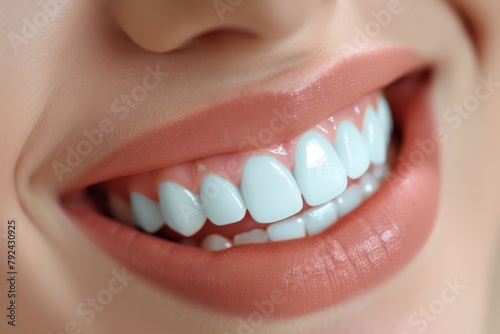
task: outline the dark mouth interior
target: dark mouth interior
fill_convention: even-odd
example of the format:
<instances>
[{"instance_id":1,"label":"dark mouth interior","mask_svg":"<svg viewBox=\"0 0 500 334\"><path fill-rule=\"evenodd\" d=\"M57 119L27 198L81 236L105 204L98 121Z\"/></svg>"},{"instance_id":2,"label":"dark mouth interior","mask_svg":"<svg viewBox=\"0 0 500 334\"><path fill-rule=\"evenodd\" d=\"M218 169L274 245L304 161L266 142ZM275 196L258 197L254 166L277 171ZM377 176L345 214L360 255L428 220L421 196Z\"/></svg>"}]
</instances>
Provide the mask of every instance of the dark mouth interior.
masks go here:
<instances>
[{"instance_id":1,"label":"dark mouth interior","mask_svg":"<svg viewBox=\"0 0 500 334\"><path fill-rule=\"evenodd\" d=\"M391 145L392 157L388 161L389 165L393 165L399 153L399 148L402 135L402 128L401 124L404 113L404 107L407 102L407 97L411 96L414 92L430 82L431 71L426 69L407 75L393 83L384 89L384 91L393 111L394 125L393 135ZM172 230L166 225L159 231L153 235L174 242L180 242L187 245L195 245L199 243L203 237L209 234L202 231L206 230L223 235L233 235L244 230L250 230L255 227L255 223L250 217L247 211L247 217L239 223L222 226L216 226L208 220L203 229L192 237L187 238ZM95 209L101 214L113 220L118 221L110 212L107 196L100 183L90 186L83 191L85 196L93 203ZM143 232L140 228L136 230Z\"/></svg>"}]
</instances>

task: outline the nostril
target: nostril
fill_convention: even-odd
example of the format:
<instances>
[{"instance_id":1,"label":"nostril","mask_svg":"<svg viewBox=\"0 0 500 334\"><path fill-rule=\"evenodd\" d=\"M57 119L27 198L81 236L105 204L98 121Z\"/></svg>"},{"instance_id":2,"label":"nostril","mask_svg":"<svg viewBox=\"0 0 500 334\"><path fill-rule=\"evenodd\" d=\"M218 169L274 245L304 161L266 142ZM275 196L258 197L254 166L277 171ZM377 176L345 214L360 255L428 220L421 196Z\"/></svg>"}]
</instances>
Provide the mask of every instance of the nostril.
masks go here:
<instances>
[{"instance_id":1,"label":"nostril","mask_svg":"<svg viewBox=\"0 0 500 334\"><path fill-rule=\"evenodd\" d=\"M227 35L228 32L235 36L253 36L265 41L276 41L287 37L297 31L309 18L313 4L296 0L286 4L281 0L275 0L267 2L260 1L246 2L237 0L217 1L200 1L196 0L174 1L145 0L141 2L130 0L113 1L112 12L118 25L130 38L134 43L146 50L154 52L166 52L180 48L186 45L209 36Z\"/></svg>"},{"instance_id":2,"label":"nostril","mask_svg":"<svg viewBox=\"0 0 500 334\"><path fill-rule=\"evenodd\" d=\"M208 22L196 16L199 11L196 7L189 11L181 5L165 1L147 0L142 2L126 0L121 1L114 1L111 8L115 20L119 28L136 44L143 49L154 52L165 52L177 48L184 43L209 27Z\"/></svg>"},{"instance_id":3,"label":"nostril","mask_svg":"<svg viewBox=\"0 0 500 334\"><path fill-rule=\"evenodd\" d=\"M211 2L186 1L186 3L173 3L165 1L148 0L141 2L123 0L114 2L111 8L114 19L119 29L123 31L134 43L145 50L162 53L178 49L190 44L194 41L209 39L218 36L243 36L250 35L254 32L253 27L242 20L234 20L236 16L226 19L220 20L217 12Z\"/></svg>"},{"instance_id":4,"label":"nostril","mask_svg":"<svg viewBox=\"0 0 500 334\"><path fill-rule=\"evenodd\" d=\"M175 48L169 51L179 50L197 45L201 46L205 49L211 48L214 49L224 46L234 46L241 45L237 43L245 43L258 42L259 39L257 34L250 32L238 27L232 28L221 28L208 31L201 33L198 35L191 38L184 43Z\"/></svg>"},{"instance_id":5,"label":"nostril","mask_svg":"<svg viewBox=\"0 0 500 334\"><path fill-rule=\"evenodd\" d=\"M140 40L128 34L127 35L133 43L145 50L157 53L163 53L183 50L196 45L214 49L222 46L223 45L235 45L242 42L249 43L258 41L258 36L252 33L236 27L224 29L222 28L201 32L196 35L192 35L186 38L168 39L156 40L158 39Z\"/></svg>"}]
</instances>

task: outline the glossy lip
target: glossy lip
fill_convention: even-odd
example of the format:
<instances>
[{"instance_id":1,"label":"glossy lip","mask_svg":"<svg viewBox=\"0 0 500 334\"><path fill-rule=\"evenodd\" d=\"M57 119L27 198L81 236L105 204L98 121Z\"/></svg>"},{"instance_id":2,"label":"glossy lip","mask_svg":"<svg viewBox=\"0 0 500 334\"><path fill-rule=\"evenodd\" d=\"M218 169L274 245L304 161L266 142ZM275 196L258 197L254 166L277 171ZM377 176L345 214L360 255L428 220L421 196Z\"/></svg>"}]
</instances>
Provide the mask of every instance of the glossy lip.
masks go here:
<instances>
[{"instance_id":1,"label":"glossy lip","mask_svg":"<svg viewBox=\"0 0 500 334\"><path fill-rule=\"evenodd\" d=\"M432 138L431 112L421 95L406 107L400 123L403 134L399 161L392 176L374 196L322 234L298 240L257 245L246 245L215 253L189 247L140 232L101 215L84 200L67 200L63 205L70 216L90 238L102 248L127 266L170 290L197 302L231 313L246 314L257 312L270 317L285 317L302 315L339 302L380 282L402 269L415 255L426 241L432 229L438 204L439 186L438 153L427 156L414 167L406 163L419 148L416 144L417 139ZM392 50L371 55L379 65L377 75L366 75L367 80L356 89L341 94L344 102L351 95L350 103L361 94L375 90L421 66L422 60L418 57L405 58L408 54ZM336 70L344 73L350 70L371 72L370 63L348 62ZM141 140L153 140L156 132L127 145L129 156L153 153L133 151L142 146ZM317 95L318 89L309 87L302 92L317 101L332 98L326 94ZM83 184L110 174L108 170L79 182ZM331 78L322 78L323 82L313 84L324 92ZM308 109L298 109L296 120L304 120ZM221 109L213 109L213 117L221 117ZM309 122L300 126L303 132L309 126ZM292 101L296 94L283 95ZM160 156L153 165L165 162ZM201 117L187 120L196 123ZM145 168L137 165L130 170Z\"/></svg>"}]
</instances>

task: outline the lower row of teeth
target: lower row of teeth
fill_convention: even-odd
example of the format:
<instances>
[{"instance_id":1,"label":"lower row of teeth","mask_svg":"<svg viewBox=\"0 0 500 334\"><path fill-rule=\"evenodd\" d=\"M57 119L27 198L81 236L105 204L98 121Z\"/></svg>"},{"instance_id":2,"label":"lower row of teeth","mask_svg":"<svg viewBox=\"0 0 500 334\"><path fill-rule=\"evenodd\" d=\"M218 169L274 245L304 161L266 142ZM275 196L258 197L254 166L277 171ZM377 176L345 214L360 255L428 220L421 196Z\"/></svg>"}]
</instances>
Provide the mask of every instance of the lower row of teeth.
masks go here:
<instances>
[{"instance_id":1,"label":"lower row of teeth","mask_svg":"<svg viewBox=\"0 0 500 334\"><path fill-rule=\"evenodd\" d=\"M387 169L387 154L393 127L390 108L385 98L380 95L376 109L367 107L361 131L350 121L343 121L338 126L336 142L332 144L316 131L310 131L304 134L298 142L295 157L294 170L290 171L276 159L261 154L248 160L243 170L240 188L216 174L208 174L201 183L201 195L194 194L175 182L166 181L161 184L158 191L159 203L136 192L130 194L130 205L120 205L110 193L110 211L119 220L138 227L149 233L156 233L166 224L170 229L187 238L199 232L208 220L219 226L237 223L243 219L247 211L255 221L264 227L235 235L232 240L220 235L213 234L208 236L197 246L211 250L220 250L243 244L296 239L320 233L359 205L377 189ZM302 213L303 200L312 208ZM132 214L126 215L127 209Z\"/></svg>"},{"instance_id":2,"label":"lower row of teeth","mask_svg":"<svg viewBox=\"0 0 500 334\"><path fill-rule=\"evenodd\" d=\"M235 235L232 240L223 236L216 234L211 234L204 238L200 245L188 243L193 246L198 246L205 250L216 251L227 249L238 245L264 243L276 241L282 241L302 238L319 234L333 225L342 217L348 214L358 207L368 198L376 192L381 184L387 176L389 170L387 166L376 166L373 170L367 173L356 183L352 184L337 198L320 206L312 208L302 213L301 215L268 225L266 229L254 229L250 231Z\"/></svg>"}]
</instances>

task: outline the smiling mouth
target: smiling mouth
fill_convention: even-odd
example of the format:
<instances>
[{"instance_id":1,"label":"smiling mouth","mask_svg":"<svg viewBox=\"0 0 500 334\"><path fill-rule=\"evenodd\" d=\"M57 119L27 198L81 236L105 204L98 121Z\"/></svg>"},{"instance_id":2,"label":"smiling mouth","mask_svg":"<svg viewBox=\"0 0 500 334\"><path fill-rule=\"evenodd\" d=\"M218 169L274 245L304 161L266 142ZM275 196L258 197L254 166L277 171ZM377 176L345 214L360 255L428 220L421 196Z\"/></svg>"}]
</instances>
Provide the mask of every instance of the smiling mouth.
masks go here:
<instances>
[{"instance_id":1,"label":"smiling mouth","mask_svg":"<svg viewBox=\"0 0 500 334\"><path fill-rule=\"evenodd\" d=\"M62 198L63 207L84 232L102 248L134 270L171 291L206 305L230 312L251 312L265 303L275 317L300 315L341 301L391 276L404 267L425 243L434 223L439 187L437 147L433 141L431 113L427 104L427 92L430 80L423 60L409 52L392 49L353 59L339 65L300 91L260 96L212 108L204 114L211 123L203 123L204 115L171 126L185 137L222 132L224 127L213 122L224 114L241 108L241 133L231 144L232 150L212 138L206 138L203 155L196 153L199 149L186 144L170 158L156 144L155 156L146 150L147 162L140 168L130 167L130 171L102 170L97 166L79 179ZM160 128L153 134L137 139L102 164L135 151L132 146L160 139L167 128ZM355 89L347 87L339 94L340 84L331 82L349 74L366 77ZM281 302L273 302L277 293ZM248 120L248 133L244 120Z\"/></svg>"},{"instance_id":2,"label":"smiling mouth","mask_svg":"<svg viewBox=\"0 0 500 334\"><path fill-rule=\"evenodd\" d=\"M97 201L103 212L116 220L144 231L171 240L213 251L219 251L243 244L272 242L303 238L321 233L357 207L377 190L389 172L388 153L391 142L395 148L397 138L392 139L393 126L390 106L382 93L377 92L334 112L324 120L304 133L290 140L254 150L210 157L173 166L168 168L109 181L95 186L94 198L107 198L107 202ZM252 143L257 147L260 137L249 138L242 144ZM277 116L273 125L276 132L283 126Z\"/></svg>"}]
</instances>

